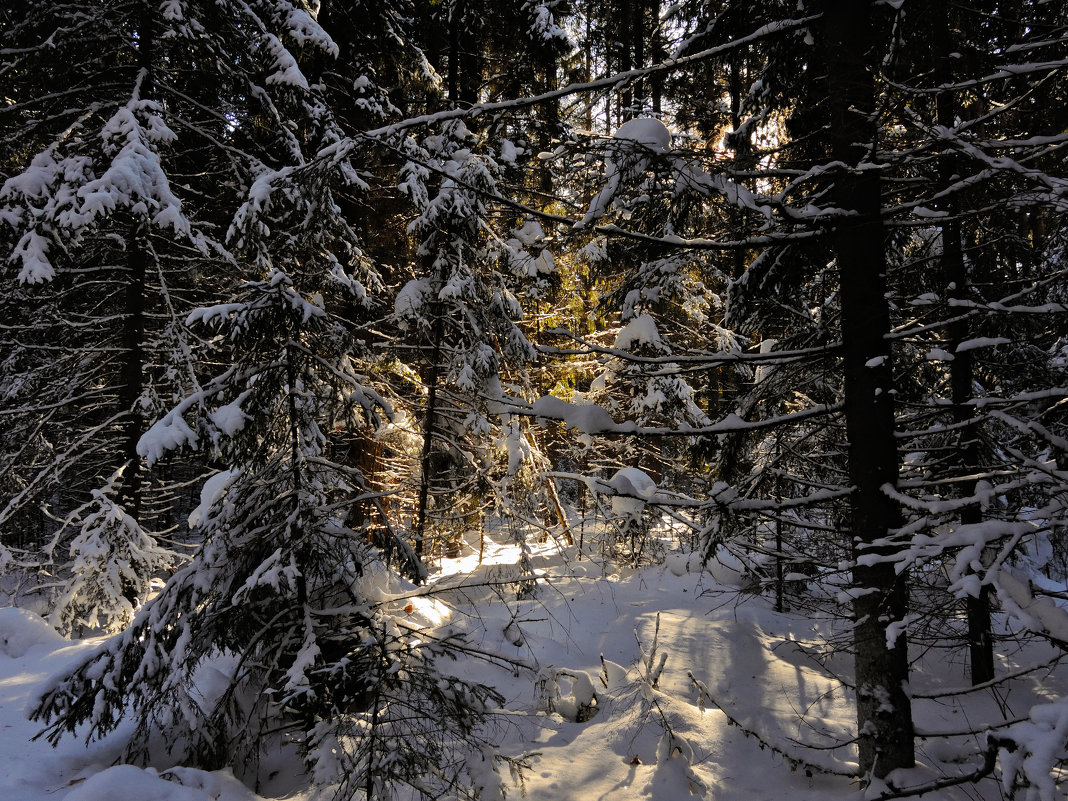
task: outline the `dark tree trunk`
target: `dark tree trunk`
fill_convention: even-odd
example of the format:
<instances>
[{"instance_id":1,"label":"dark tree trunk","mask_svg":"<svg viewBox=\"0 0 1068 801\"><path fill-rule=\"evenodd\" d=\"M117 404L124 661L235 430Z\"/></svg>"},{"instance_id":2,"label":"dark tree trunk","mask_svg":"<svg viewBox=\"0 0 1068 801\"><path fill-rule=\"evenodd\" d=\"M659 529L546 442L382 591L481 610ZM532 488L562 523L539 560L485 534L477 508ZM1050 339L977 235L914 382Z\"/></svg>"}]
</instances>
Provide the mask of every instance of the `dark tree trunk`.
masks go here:
<instances>
[{"instance_id":1,"label":"dark tree trunk","mask_svg":"<svg viewBox=\"0 0 1068 801\"><path fill-rule=\"evenodd\" d=\"M645 66L645 45L644 12L646 0L631 0L631 44L633 55L633 68L639 69ZM639 116L642 112L647 89L644 81L640 80L634 83L633 105L630 116L634 117Z\"/></svg>"},{"instance_id":2,"label":"dark tree trunk","mask_svg":"<svg viewBox=\"0 0 1068 801\"><path fill-rule=\"evenodd\" d=\"M633 111L637 97L636 86L632 83L626 83L620 92L618 125L634 116ZM624 72L633 69L635 65L633 60L632 37L623 36L617 44L620 55L619 70ZM633 6L641 0L624 0L620 7L621 19L630 22L633 18Z\"/></svg>"},{"instance_id":3,"label":"dark tree trunk","mask_svg":"<svg viewBox=\"0 0 1068 801\"><path fill-rule=\"evenodd\" d=\"M141 462L137 447L145 428L141 405L145 385L144 368L145 356L144 345L146 321L145 283L148 263L153 257L147 220L132 224L127 245L128 272L124 294L122 343L123 355L119 403L126 415L123 421L122 448L123 477L119 492L119 501L131 518L140 519L142 492ZM147 4L142 14L138 40L139 92L142 99L151 98L154 92L154 71L156 36L155 19Z\"/></svg>"},{"instance_id":4,"label":"dark tree trunk","mask_svg":"<svg viewBox=\"0 0 1068 801\"><path fill-rule=\"evenodd\" d=\"M449 48L447 84L448 97L452 107L456 107L460 93L460 31L462 11L459 3L454 3L451 9L448 22Z\"/></svg>"},{"instance_id":5,"label":"dark tree trunk","mask_svg":"<svg viewBox=\"0 0 1068 801\"><path fill-rule=\"evenodd\" d=\"M960 438L955 453L957 469L975 473L979 460L975 407L968 402L973 399L974 362L971 351L956 352L958 345L970 336L967 319L960 318L949 324L947 351L955 355L950 367L951 400ZM969 595L965 600L972 685L985 683L995 677L989 586L982 586L977 597ZM969 294L969 275L964 258L960 222L953 216L958 212L957 203L951 200L942 206L950 215L950 220L941 230L943 278L949 299L966 299ZM936 86L948 85L953 79L951 59L952 45L946 0L936 0L931 3L933 42L933 65ZM952 91L943 91L936 98L937 125L948 127L953 125L957 110ZM956 157L950 152L942 157L940 167L940 184L949 186L957 170ZM962 525L978 524L983 517L978 503L961 510L960 521ZM964 495L976 495L977 481L967 481L960 488Z\"/></svg>"},{"instance_id":6,"label":"dark tree trunk","mask_svg":"<svg viewBox=\"0 0 1068 801\"><path fill-rule=\"evenodd\" d=\"M896 486L899 465L895 442L891 355L887 336L890 328L883 226L880 214L881 180L877 170L843 169L835 184L834 204L850 214L832 231L841 291L845 415L850 479L855 488L851 496L852 538L857 559L852 576L857 594L853 604L860 771L882 778L894 770L914 765L913 725L907 688L908 670L906 639L903 631L888 645L889 626L903 620L907 610L906 575L898 574L885 548L878 546L900 522L899 510L883 488ZM877 133L874 122L875 88L872 73L872 3L868 0L826 0L820 30L827 67L828 135L833 159L851 168L864 162Z\"/></svg>"},{"instance_id":7,"label":"dark tree trunk","mask_svg":"<svg viewBox=\"0 0 1068 801\"><path fill-rule=\"evenodd\" d=\"M144 378L145 296L144 287L147 263L150 257L148 249L146 224L137 224L132 227L127 260L129 269L124 294L124 317L122 339L123 354L119 403L126 415L123 420L122 449L123 475L118 500L131 517L138 520L140 515L142 479L137 446L145 427L140 405L145 383Z\"/></svg>"},{"instance_id":8,"label":"dark tree trunk","mask_svg":"<svg viewBox=\"0 0 1068 801\"><path fill-rule=\"evenodd\" d=\"M659 17L659 4L657 0L651 0L649 11L652 27L649 36L650 60L652 64L662 63L666 56L663 31L663 27ZM664 77L661 72L649 78L652 111L657 115L661 114L664 89Z\"/></svg>"},{"instance_id":9,"label":"dark tree trunk","mask_svg":"<svg viewBox=\"0 0 1068 801\"><path fill-rule=\"evenodd\" d=\"M415 532L415 548L417 556L421 558L425 557L426 527L428 512L429 492L433 477L433 450L436 433L438 407L437 396L439 379L441 352L441 339L443 335L443 316L440 308L435 307L433 325L429 373L427 380L427 404L423 429L423 440L420 457L420 475ZM441 281L434 283L435 291L440 291Z\"/></svg>"}]
</instances>

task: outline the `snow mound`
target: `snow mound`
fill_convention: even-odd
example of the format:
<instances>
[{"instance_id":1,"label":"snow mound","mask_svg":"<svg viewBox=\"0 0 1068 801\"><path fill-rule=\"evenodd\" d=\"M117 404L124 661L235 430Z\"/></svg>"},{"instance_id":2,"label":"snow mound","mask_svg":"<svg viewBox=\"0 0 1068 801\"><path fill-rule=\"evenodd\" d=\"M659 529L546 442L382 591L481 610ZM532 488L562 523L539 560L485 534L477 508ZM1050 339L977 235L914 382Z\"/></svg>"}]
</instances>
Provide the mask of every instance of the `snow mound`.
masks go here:
<instances>
[{"instance_id":1,"label":"snow mound","mask_svg":"<svg viewBox=\"0 0 1068 801\"><path fill-rule=\"evenodd\" d=\"M604 160L605 168L605 185L593 199L582 221L576 224L576 229L581 229L605 214L620 188L623 181L635 178L647 169L653 157L669 153L671 148L671 133L663 123L654 118L636 118L626 122L617 129L607 147Z\"/></svg>"},{"instance_id":2,"label":"snow mound","mask_svg":"<svg viewBox=\"0 0 1068 801\"><path fill-rule=\"evenodd\" d=\"M610 488L616 493L611 499L611 506L613 514L637 521L643 512L646 502L652 500L656 495L658 487L655 481L645 472L637 468L625 467L617 471L607 483Z\"/></svg>"},{"instance_id":3,"label":"snow mound","mask_svg":"<svg viewBox=\"0 0 1068 801\"><path fill-rule=\"evenodd\" d=\"M153 768L143 769L129 765L119 765L107 769L93 776L66 796L64 801L168 801L253 801L258 797L238 782L228 770L209 773L187 769L178 769L170 771L181 783L163 778Z\"/></svg>"},{"instance_id":4,"label":"snow mound","mask_svg":"<svg viewBox=\"0 0 1068 801\"><path fill-rule=\"evenodd\" d=\"M402 288L395 299L394 308L396 314L400 317L406 319L414 319L420 317L423 309L432 291L431 282L421 279L412 279Z\"/></svg>"},{"instance_id":5,"label":"snow mound","mask_svg":"<svg viewBox=\"0 0 1068 801\"><path fill-rule=\"evenodd\" d=\"M619 350L633 350L636 345L647 345L665 353L669 350L661 338L655 322L652 317L647 314L642 314L632 320L620 331L615 340L614 347Z\"/></svg>"},{"instance_id":6,"label":"snow mound","mask_svg":"<svg viewBox=\"0 0 1068 801\"><path fill-rule=\"evenodd\" d=\"M523 247L530 247L545 239L545 233L541 225L535 220L531 219L524 222L524 224L513 231L514 237L521 243Z\"/></svg>"},{"instance_id":7,"label":"snow mound","mask_svg":"<svg viewBox=\"0 0 1068 801\"><path fill-rule=\"evenodd\" d=\"M638 143L660 154L671 149L671 134L668 128L659 120L651 118L635 118L624 123L614 132L613 139L622 140Z\"/></svg>"},{"instance_id":8,"label":"snow mound","mask_svg":"<svg viewBox=\"0 0 1068 801\"><path fill-rule=\"evenodd\" d=\"M653 499L658 489L656 482L646 473L638 468L625 467L618 470L608 482L609 486L618 494L636 497L648 501Z\"/></svg>"},{"instance_id":9,"label":"snow mound","mask_svg":"<svg viewBox=\"0 0 1068 801\"><path fill-rule=\"evenodd\" d=\"M733 554L721 545L717 547L715 552L705 565L705 569L716 581L725 586L731 586L739 588L745 587L748 582L745 565Z\"/></svg>"},{"instance_id":10,"label":"snow mound","mask_svg":"<svg viewBox=\"0 0 1068 801\"><path fill-rule=\"evenodd\" d=\"M681 577L691 573L699 574L702 570L702 556L698 553L677 551L667 554L665 561L665 565L672 574L677 577Z\"/></svg>"},{"instance_id":11,"label":"snow mound","mask_svg":"<svg viewBox=\"0 0 1068 801\"><path fill-rule=\"evenodd\" d=\"M0 609L0 652L12 658L22 657L33 647L39 645L51 645L55 646L66 641L56 630L37 614L24 609L10 607Z\"/></svg>"}]
</instances>

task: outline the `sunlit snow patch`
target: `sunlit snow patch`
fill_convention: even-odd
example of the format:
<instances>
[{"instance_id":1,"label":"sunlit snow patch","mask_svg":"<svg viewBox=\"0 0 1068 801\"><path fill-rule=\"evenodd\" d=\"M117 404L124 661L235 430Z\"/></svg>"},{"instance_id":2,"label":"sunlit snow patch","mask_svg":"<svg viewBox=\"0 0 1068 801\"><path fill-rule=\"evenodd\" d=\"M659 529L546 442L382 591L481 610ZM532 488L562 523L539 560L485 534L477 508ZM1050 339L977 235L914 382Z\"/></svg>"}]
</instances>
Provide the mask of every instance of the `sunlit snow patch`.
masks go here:
<instances>
[{"instance_id":1,"label":"sunlit snow patch","mask_svg":"<svg viewBox=\"0 0 1068 801\"><path fill-rule=\"evenodd\" d=\"M551 396L544 396L534 401L533 410L535 416L559 420L567 427L576 429L585 434L595 434L611 431L616 428L616 423L605 409L594 404L573 404Z\"/></svg>"},{"instance_id":2,"label":"sunlit snow patch","mask_svg":"<svg viewBox=\"0 0 1068 801\"><path fill-rule=\"evenodd\" d=\"M614 345L615 349L632 351L637 345L646 345L660 352L669 352L668 348L661 338L655 322L652 317L647 314L641 314L629 322L617 335Z\"/></svg>"},{"instance_id":3,"label":"sunlit snow patch","mask_svg":"<svg viewBox=\"0 0 1068 801\"><path fill-rule=\"evenodd\" d=\"M116 765L93 776L66 796L64 801L171 801L251 801L258 797L235 779L229 771L219 771L211 773L182 768L171 771L180 782L168 780L151 768L143 769L129 765Z\"/></svg>"}]
</instances>

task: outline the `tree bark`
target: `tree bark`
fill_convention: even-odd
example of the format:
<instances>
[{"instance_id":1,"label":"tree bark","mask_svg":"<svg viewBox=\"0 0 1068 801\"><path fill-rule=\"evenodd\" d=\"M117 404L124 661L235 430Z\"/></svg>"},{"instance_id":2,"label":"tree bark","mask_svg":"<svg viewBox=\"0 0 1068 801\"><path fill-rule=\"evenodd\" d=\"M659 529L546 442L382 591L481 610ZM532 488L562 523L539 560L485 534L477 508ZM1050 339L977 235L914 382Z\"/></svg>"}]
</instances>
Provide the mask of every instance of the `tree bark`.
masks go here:
<instances>
[{"instance_id":1,"label":"tree bark","mask_svg":"<svg viewBox=\"0 0 1068 801\"><path fill-rule=\"evenodd\" d=\"M975 407L968 402L973 399L974 363L971 351L957 352L957 346L970 336L968 321L962 318L949 323L947 351L955 355L950 364L950 387L954 422L960 425L958 446L955 450L957 469L975 473L979 460ZM995 678L989 586L981 586L978 596L969 596L965 600L971 677L974 686ZM956 219L957 205L952 199L942 206L951 216L941 230L943 279L947 287L947 299L964 299L968 297L970 280L963 252L960 222ZM953 79L950 54L953 50L948 19L948 3L944 0L935 0L930 8L935 17L933 21L934 45L933 61L935 85L948 85ZM952 127L958 110L952 91L943 91L936 96L936 119L939 126ZM956 158L951 151L941 157L940 182L943 188L951 183L957 170ZM982 512L978 504L973 504L960 511L960 525L976 524L982 520ZM978 482L968 481L962 485L961 492L966 496L975 496Z\"/></svg>"},{"instance_id":2,"label":"tree bark","mask_svg":"<svg viewBox=\"0 0 1068 801\"><path fill-rule=\"evenodd\" d=\"M848 215L832 230L841 290L845 422L848 442L848 469L854 489L850 499L855 566L853 570L854 598L853 602L859 761L861 772L883 778L896 769L914 765L913 722L906 687L909 674L905 633L890 627L904 619L907 609L906 575L897 573L884 542L892 529L900 524L900 512L885 490L897 484L898 457L894 435L894 401L889 333L890 327L883 225L880 213L881 180L877 169L856 170L865 161L877 134L874 116L876 94L872 71L872 2L868 0L825 0L820 31L827 68L828 135L833 159L845 166L835 181L834 202Z\"/></svg>"},{"instance_id":3,"label":"tree bark","mask_svg":"<svg viewBox=\"0 0 1068 801\"><path fill-rule=\"evenodd\" d=\"M119 403L126 415L122 424L122 463L123 475L118 498L125 511L136 520L140 519L142 488L141 461L136 448L146 427L140 403L146 383L144 378L146 310L145 283L148 263L152 256L147 219L143 219L131 225L127 259L128 270L123 303L123 314L121 384ZM138 42L138 91L141 98L150 99L154 92L154 79L156 32L154 16L146 4L141 17Z\"/></svg>"},{"instance_id":4,"label":"tree bark","mask_svg":"<svg viewBox=\"0 0 1068 801\"><path fill-rule=\"evenodd\" d=\"M124 316L122 337L123 357L121 368L121 388L119 394L119 403L126 415L123 421L122 448L123 473L118 500L129 515L135 519L140 519L142 477L137 446L145 428L140 402L144 389L145 283L146 267L149 257L147 241L147 225L142 223L132 226L128 258L128 272L124 295Z\"/></svg>"}]
</instances>

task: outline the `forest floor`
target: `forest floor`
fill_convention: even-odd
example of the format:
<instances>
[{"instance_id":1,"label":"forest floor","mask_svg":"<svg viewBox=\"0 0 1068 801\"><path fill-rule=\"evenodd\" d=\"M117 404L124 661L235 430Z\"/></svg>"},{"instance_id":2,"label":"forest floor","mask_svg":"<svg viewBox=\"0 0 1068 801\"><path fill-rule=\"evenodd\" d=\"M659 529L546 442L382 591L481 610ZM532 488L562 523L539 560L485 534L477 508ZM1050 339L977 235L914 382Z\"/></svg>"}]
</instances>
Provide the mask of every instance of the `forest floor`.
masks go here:
<instances>
[{"instance_id":1,"label":"forest floor","mask_svg":"<svg viewBox=\"0 0 1068 801\"><path fill-rule=\"evenodd\" d=\"M495 733L504 754L528 759L523 787L512 787L508 797L538 801L681 801L690 797L722 801L830 801L865 797L856 778L850 658L840 649L848 640L848 624L802 612L774 612L768 599L739 589L727 568L701 571L697 557L669 552L665 564L631 569L548 542L535 547L529 562L539 580L533 592L520 592L519 550L514 544L486 542L481 565L475 551L445 563L410 600L412 621L458 628L480 649L509 659L512 669L473 658L450 664L449 671L495 686L507 699ZM149 769L112 765L121 748L122 729L98 744L67 737L56 748L32 738L40 728L24 716L40 682L92 649L100 638L66 642L30 611L0 609L0 798L4 801L254 801L265 798L318 801L331 795L303 788L297 764L274 761L254 793L225 771L211 773L161 764ZM915 653L914 693L917 728L925 734L975 731L988 724L1024 716L1032 705L1066 693L1065 683L1045 670L1021 671L1049 660L1049 653L1037 646L1001 649L998 672L1023 674L997 689L969 691L963 647L944 648L933 642ZM918 738L918 768L898 778L901 784L920 784L933 777L966 773L979 763L980 735ZM1007 796L994 778L934 793L934 798L991 801ZM962 692L932 699L918 697L956 688Z\"/></svg>"}]
</instances>

